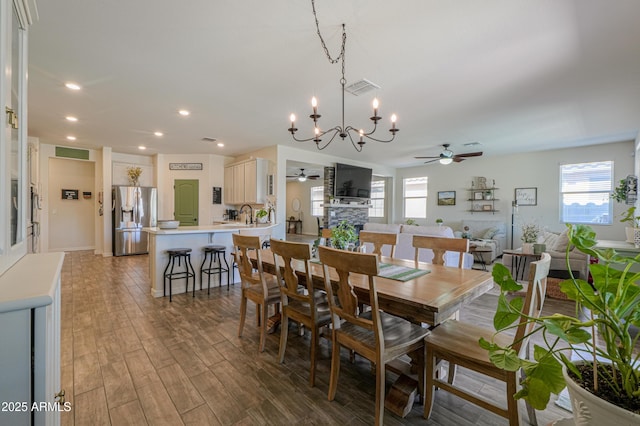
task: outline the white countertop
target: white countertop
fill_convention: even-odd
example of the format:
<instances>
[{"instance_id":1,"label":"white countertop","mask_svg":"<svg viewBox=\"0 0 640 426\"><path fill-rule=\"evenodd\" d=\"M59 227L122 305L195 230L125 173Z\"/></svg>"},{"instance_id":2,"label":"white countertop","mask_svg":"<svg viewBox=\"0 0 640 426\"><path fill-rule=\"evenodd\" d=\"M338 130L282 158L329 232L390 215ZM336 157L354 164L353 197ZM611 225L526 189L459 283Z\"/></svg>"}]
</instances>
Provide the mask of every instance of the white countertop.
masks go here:
<instances>
[{"instance_id":1,"label":"white countertop","mask_svg":"<svg viewBox=\"0 0 640 426\"><path fill-rule=\"evenodd\" d=\"M61 272L64 256L64 252L53 252L41 254L28 254L23 257L0 277L0 313L42 307L52 303L55 291Z\"/></svg>"},{"instance_id":2,"label":"white countertop","mask_svg":"<svg viewBox=\"0 0 640 426\"><path fill-rule=\"evenodd\" d=\"M237 232L241 229L271 228L277 226L276 224L267 224L247 225L240 223L226 223L220 224L194 226L182 226L175 229L163 229L156 227L146 227L141 229L149 234L162 235L200 234L205 233L232 232Z\"/></svg>"}]
</instances>

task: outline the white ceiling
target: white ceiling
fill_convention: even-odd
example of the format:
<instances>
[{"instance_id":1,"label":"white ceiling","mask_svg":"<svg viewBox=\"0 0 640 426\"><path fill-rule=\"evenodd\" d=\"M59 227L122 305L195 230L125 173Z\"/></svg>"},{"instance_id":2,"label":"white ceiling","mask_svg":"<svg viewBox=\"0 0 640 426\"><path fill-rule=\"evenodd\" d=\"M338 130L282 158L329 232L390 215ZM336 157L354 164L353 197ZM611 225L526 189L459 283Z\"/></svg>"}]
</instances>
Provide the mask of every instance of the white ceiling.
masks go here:
<instances>
[{"instance_id":1,"label":"white ceiling","mask_svg":"<svg viewBox=\"0 0 640 426\"><path fill-rule=\"evenodd\" d=\"M337 139L324 151L333 155L397 167L423 164L413 156L438 155L444 142L457 154L481 149L487 155L576 146L635 139L640 125L640 0L462 0L450 1L316 0L321 30L333 55L339 51L341 23L347 24L346 78L349 84L365 77L382 87L377 93L383 118L379 132L385 138L390 114L396 112L400 131L392 144L367 143L362 153L356 153L349 143ZM326 129L340 123L340 67L328 63L317 36L309 0L240 1L234 0L139 0L124 2L97 0L39 0L39 19L30 30L29 85L29 134L44 143L93 148L110 145L115 152L140 153L138 145L149 147L144 153L211 153L234 156L265 146L280 144L316 150L312 143L296 144L287 133L289 113L296 112L300 137L311 133L309 98L314 94L319 100L320 125ZM357 97L347 95L346 125L368 128L373 93ZM63 84L72 80L84 86L81 92L70 92ZM223 149L200 139L211 136L226 144ZM192 111L187 119L176 115L180 107ZM463 147L464 142L481 141L482 147ZM66 115L77 115L79 123L66 122ZM64 138L71 133L78 138L73 144ZM161 139L152 134L157 129L165 134Z\"/></svg>"}]
</instances>

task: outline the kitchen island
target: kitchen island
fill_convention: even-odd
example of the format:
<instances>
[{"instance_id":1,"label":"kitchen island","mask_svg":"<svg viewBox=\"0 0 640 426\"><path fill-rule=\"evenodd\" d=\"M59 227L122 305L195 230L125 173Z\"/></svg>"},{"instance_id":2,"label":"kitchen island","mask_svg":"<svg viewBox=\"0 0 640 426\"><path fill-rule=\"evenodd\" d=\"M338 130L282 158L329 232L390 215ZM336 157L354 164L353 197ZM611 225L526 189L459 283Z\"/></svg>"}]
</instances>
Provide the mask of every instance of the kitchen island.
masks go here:
<instances>
[{"instance_id":1,"label":"kitchen island","mask_svg":"<svg viewBox=\"0 0 640 426\"><path fill-rule=\"evenodd\" d=\"M221 223L212 225L179 227L175 229L162 229L155 226L141 229L149 234L149 268L151 287L151 296L158 297L163 297L163 273L168 261L167 250L177 248L192 248L191 261L195 271L196 279L196 289L201 287L199 270L204 256L202 249L205 245L214 244L226 246L226 259L230 267L233 261L231 253L233 248L232 234L238 233L240 229L274 229L278 224L245 225L240 223ZM172 290L173 295L185 292L185 279L173 281ZM231 283L239 282L239 275L234 271L231 277ZM204 287L206 288L206 274ZM212 276L212 281L216 280Z\"/></svg>"}]
</instances>

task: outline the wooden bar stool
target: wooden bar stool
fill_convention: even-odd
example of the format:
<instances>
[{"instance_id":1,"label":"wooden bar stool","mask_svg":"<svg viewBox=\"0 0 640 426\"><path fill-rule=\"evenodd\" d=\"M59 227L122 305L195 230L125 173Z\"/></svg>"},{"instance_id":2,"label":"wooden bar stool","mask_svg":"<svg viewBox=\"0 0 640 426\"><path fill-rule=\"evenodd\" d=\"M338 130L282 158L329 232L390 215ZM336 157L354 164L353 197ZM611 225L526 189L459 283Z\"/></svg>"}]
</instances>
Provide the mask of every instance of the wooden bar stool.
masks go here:
<instances>
[{"instance_id":1,"label":"wooden bar stool","mask_svg":"<svg viewBox=\"0 0 640 426\"><path fill-rule=\"evenodd\" d=\"M176 248L174 249L169 249L166 251L169 257L168 262L163 274L163 295L166 296L166 282L169 281L169 289L170 303L172 300L172 281L175 279L186 279L186 288L185 293L188 292L189 277L193 279L193 297L195 297L195 272L190 259L191 248ZM184 260L184 270L174 271L174 268L176 260L178 261L178 267L181 268Z\"/></svg>"},{"instance_id":2,"label":"wooden bar stool","mask_svg":"<svg viewBox=\"0 0 640 426\"><path fill-rule=\"evenodd\" d=\"M228 263L226 259L226 247L222 245L208 245L203 247L204 257L200 269L200 276L201 288L202 290L203 274L207 274L207 280L208 294L210 294L210 283L211 275L217 275L221 287L222 283L222 274L227 273L227 290L229 290L230 280L230 271ZM205 269L205 262L209 262L207 267ZM221 266L224 261L225 267Z\"/></svg>"}]
</instances>

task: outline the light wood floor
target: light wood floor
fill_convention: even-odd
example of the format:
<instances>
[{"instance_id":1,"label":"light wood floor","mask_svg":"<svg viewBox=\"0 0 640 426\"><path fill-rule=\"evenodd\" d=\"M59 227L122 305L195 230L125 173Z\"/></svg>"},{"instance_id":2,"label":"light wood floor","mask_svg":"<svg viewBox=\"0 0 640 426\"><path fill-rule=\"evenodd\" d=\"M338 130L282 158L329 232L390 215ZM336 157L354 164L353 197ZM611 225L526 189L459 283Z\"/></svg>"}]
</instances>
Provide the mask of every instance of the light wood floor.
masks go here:
<instances>
[{"instance_id":1,"label":"light wood floor","mask_svg":"<svg viewBox=\"0 0 640 426\"><path fill-rule=\"evenodd\" d=\"M62 278L62 386L73 409L61 417L63 425L170 425L337 424L373 424L375 386L369 363L357 358L356 364L350 364L345 351L335 402L327 401L330 355L329 345L323 339L315 389L308 386L309 333L299 337L295 332L290 333L285 365L277 362L279 331L268 336L265 353L258 353L258 333L253 321L254 311L251 303L243 339L237 337L239 310L239 284L227 291L225 287L196 292L196 298L183 294L174 296L171 304L167 298L154 298L149 295L148 256L102 258L87 252L73 252L66 255ZM431 420L427 423L422 417L422 406L417 404L404 420L386 411L384 424L480 425L504 425L506 421L445 392L437 392ZM504 400L503 391L493 382L461 369L455 379L486 397ZM490 325L490 307L495 306L496 296L487 293L462 312L462 319ZM546 411L538 413L539 424L543 425L570 414L552 405ZM548 300L547 309L569 308L561 302ZM394 377L387 373L388 389Z\"/></svg>"}]
</instances>

